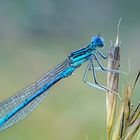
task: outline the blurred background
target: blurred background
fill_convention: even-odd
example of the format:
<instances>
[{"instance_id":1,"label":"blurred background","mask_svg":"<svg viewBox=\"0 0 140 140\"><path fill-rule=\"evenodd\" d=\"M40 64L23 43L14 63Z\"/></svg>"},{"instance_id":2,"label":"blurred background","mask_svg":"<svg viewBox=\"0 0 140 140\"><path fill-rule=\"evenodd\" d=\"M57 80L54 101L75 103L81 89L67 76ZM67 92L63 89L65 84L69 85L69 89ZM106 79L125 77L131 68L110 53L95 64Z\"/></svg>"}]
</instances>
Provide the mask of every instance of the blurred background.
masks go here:
<instances>
[{"instance_id":1,"label":"blurred background","mask_svg":"<svg viewBox=\"0 0 140 140\"><path fill-rule=\"evenodd\" d=\"M140 8L139 10L140 1L136 0L131 1L123 0L85 0L16 0L0 0L0 81L0 102L12 95L37 79L57 64L66 59L69 53L74 50L82 47L88 44L93 36L100 33L105 40L106 47L104 53L106 53L110 46L110 39L115 43L117 26L120 17L122 17L121 28L120 26L121 52L121 70L128 71L128 59L131 59L131 82L133 82L140 67L140 42ZM106 122L105 93L96 89L90 87L84 84L82 80L86 65L85 63L81 68L76 71L71 77L62 80L51 89L48 96L38 108L22 121L16 125L0 133L0 139L3 140L47 140L106 140ZM139 86L137 85L133 99L134 104L138 102L140 98L139 90L140 90ZM120 83L120 93L122 84L125 86L128 80L127 76L121 74ZM99 81L105 85L106 84L105 73L99 72L98 77ZM105 65L107 63L101 62Z\"/></svg>"}]
</instances>

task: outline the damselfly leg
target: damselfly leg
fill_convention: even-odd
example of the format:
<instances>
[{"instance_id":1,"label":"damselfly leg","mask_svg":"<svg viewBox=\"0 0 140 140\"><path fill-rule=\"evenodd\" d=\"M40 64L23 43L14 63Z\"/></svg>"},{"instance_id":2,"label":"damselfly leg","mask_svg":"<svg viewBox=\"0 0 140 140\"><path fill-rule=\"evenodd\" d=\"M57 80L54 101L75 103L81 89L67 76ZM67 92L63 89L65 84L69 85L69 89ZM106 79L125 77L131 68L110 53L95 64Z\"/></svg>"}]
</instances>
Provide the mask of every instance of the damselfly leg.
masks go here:
<instances>
[{"instance_id":1,"label":"damselfly leg","mask_svg":"<svg viewBox=\"0 0 140 140\"><path fill-rule=\"evenodd\" d=\"M102 52L97 49L98 54L104 59L107 59L109 55L109 53L105 56Z\"/></svg>"},{"instance_id":2,"label":"damselfly leg","mask_svg":"<svg viewBox=\"0 0 140 140\"><path fill-rule=\"evenodd\" d=\"M83 81L90 86L91 86L98 89L105 91L109 91L112 92L112 93L117 95L120 99L121 100L122 100L121 96L116 92L110 89L103 85L102 85L99 83L98 82L96 75L95 69L96 70L94 66L93 59L94 58L91 58L87 66L86 70L84 74ZM88 75L89 71L91 71L92 69L92 72L94 80L95 83L93 83L87 80Z\"/></svg>"},{"instance_id":3,"label":"damselfly leg","mask_svg":"<svg viewBox=\"0 0 140 140\"><path fill-rule=\"evenodd\" d=\"M115 70L109 69L103 66L100 61L97 55L95 53L93 54L95 58L95 59L99 65L99 67L94 68L97 70L101 70L109 72L117 73L121 73L127 75L128 75L128 73L123 71L117 70ZM91 59L93 60L93 56Z\"/></svg>"}]
</instances>

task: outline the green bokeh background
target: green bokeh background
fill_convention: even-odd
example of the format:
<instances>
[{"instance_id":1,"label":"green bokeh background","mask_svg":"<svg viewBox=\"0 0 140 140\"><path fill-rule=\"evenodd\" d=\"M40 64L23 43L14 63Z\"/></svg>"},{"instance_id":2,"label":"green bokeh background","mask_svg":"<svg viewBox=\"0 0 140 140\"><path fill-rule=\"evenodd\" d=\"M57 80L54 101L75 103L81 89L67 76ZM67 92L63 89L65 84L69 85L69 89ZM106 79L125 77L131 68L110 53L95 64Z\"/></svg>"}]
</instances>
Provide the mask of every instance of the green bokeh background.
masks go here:
<instances>
[{"instance_id":1,"label":"green bokeh background","mask_svg":"<svg viewBox=\"0 0 140 140\"><path fill-rule=\"evenodd\" d=\"M115 43L116 35L116 28L120 17L122 17L120 32L120 36L122 45L121 50L121 70L128 71L128 60L130 57L131 63L131 81L133 81L140 66L139 59L140 61L140 1L136 0L131 1L129 0L52 0L0 0L0 101L2 101L15 93L34 81L54 66L64 60L71 51L87 45L90 41L91 37L100 33L105 40L106 46L108 49L110 46L110 39ZM104 92L95 89L88 86L83 83L82 79L86 64L85 64L70 77L62 80L51 89L49 93L50 93L40 106L25 119L16 125L0 133L0 140L80 140L101 140L106 139L106 119L105 96ZM140 89L138 85L135 90L135 96L133 96L133 100L134 104L140 100L139 88ZM99 73L98 77L103 84L106 84L105 73ZM121 90L121 84L125 85L127 80L127 76L121 75L120 84L120 92Z\"/></svg>"}]
</instances>

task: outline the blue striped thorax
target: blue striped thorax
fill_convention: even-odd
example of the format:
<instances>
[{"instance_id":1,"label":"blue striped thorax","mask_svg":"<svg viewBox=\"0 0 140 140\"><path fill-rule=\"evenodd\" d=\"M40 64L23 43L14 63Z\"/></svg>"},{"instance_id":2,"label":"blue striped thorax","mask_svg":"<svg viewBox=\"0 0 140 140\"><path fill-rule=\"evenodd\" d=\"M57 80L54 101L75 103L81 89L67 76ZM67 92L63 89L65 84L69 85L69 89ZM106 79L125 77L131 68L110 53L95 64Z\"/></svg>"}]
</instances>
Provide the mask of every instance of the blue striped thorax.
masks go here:
<instances>
[{"instance_id":1,"label":"blue striped thorax","mask_svg":"<svg viewBox=\"0 0 140 140\"><path fill-rule=\"evenodd\" d=\"M87 47L83 48L82 48L71 53L70 52L69 59L71 62L71 66L76 67L78 67L83 63L88 60L90 59L88 58L92 55L92 51L96 50L97 47L102 47L104 46L104 42L102 38L98 35L98 36L93 37L91 41L91 45L90 43Z\"/></svg>"}]
</instances>

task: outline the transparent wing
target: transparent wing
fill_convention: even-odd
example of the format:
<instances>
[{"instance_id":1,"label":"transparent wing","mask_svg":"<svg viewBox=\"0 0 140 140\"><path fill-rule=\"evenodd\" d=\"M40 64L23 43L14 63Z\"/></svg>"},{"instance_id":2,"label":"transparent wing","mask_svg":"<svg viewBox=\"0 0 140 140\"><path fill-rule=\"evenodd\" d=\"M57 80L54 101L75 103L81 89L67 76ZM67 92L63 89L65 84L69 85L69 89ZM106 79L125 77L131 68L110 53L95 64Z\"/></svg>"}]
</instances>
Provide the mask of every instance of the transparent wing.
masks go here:
<instances>
[{"instance_id":1,"label":"transparent wing","mask_svg":"<svg viewBox=\"0 0 140 140\"><path fill-rule=\"evenodd\" d=\"M69 63L68 60L65 60L65 61L60 64L59 64L43 76L38 80L29 86L17 93L13 96L10 97L4 101L0 103L0 121L3 118L10 112L17 107L27 99L39 90L45 85L55 78L56 77L66 69L69 67ZM1 131L11 126L19 121L24 118L40 104L44 98L48 93L48 91L44 93L36 98L21 110L18 112L12 117L4 123L5 124L0 125L0 131Z\"/></svg>"}]
</instances>

